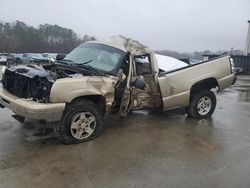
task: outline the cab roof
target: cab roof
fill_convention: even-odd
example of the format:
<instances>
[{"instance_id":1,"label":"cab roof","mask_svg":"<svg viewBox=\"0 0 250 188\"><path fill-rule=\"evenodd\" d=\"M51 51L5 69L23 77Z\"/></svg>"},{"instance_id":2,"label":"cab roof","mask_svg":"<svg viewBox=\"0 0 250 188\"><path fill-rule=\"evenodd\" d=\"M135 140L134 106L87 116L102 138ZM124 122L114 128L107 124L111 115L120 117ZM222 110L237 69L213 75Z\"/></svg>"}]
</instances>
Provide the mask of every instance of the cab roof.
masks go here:
<instances>
[{"instance_id":1,"label":"cab roof","mask_svg":"<svg viewBox=\"0 0 250 188\"><path fill-rule=\"evenodd\" d=\"M153 51L146 46L140 43L140 42L130 38L127 38L121 35L111 36L108 40L100 41L90 41L87 43L96 43L108 45L117 48L121 50L121 51L133 53L131 54L135 55L143 55L151 52Z\"/></svg>"}]
</instances>

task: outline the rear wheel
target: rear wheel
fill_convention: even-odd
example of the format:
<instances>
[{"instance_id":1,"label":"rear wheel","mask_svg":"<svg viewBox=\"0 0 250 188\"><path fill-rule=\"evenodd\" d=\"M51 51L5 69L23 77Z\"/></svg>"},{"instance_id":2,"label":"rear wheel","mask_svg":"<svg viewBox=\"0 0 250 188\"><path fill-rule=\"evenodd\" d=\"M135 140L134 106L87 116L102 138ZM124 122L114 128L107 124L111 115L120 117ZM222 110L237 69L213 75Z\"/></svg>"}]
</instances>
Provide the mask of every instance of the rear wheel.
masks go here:
<instances>
[{"instance_id":1,"label":"rear wheel","mask_svg":"<svg viewBox=\"0 0 250 188\"><path fill-rule=\"evenodd\" d=\"M96 104L91 101L87 100L83 100L79 101L75 101L74 103L68 105L65 110L63 117L61 121L55 128L56 135L57 135L60 140L67 144L72 144L90 140L99 136L102 130L101 119L101 113L100 113Z\"/></svg>"},{"instance_id":2,"label":"rear wheel","mask_svg":"<svg viewBox=\"0 0 250 188\"><path fill-rule=\"evenodd\" d=\"M204 118L211 117L215 109L216 105L216 97L214 93L212 91L208 90L205 90L201 91L191 97L190 103L188 107L186 107L186 112L188 115L188 116L196 118Z\"/></svg>"}]
</instances>

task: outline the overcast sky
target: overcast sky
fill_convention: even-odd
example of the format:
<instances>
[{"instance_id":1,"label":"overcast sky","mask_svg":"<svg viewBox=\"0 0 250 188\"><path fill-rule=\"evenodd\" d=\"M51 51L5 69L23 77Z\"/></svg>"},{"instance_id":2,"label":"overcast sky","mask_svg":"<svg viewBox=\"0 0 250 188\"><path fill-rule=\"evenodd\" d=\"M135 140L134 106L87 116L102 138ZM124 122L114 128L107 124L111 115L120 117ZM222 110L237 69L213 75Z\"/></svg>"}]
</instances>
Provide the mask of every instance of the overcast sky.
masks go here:
<instances>
[{"instance_id":1,"label":"overcast sky","mask_svg":"<svg viewBox=\"0 0 250 188\"><path fill-rule=\"evenodd\" d=\"M11 22L17 20L23 21L29 25L35 26L46 23L55 24L72 29L80 35L87 34L95 36L100 39L107 38L112 35L119 34L134 38L154 49L164 49L190 52L196 50L218 50L222 49L229 50L232 46L236 49L244 49L248 25L246 20L250 20L250 0L0 0L0 21Z\"/></svg>"}]
</instances>

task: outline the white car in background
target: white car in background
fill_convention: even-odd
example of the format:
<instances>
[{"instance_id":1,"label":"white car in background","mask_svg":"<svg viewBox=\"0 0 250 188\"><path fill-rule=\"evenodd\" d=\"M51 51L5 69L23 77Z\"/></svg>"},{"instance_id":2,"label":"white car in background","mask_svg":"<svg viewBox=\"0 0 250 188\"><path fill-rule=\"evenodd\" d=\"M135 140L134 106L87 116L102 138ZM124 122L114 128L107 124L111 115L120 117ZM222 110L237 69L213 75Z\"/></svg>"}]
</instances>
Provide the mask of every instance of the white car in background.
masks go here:
<instances>
[{"instance_id":1,"label":"white car in background","mask_svg":"<svg viewBox=\"0 0 250 188\"><path fill-rule=\"evenodd\" d=\"M5 62L7 62L7 56L3 55L0 54L0 63Z\"/></svg>"},{"instance_id":2,"label":"white car in background","mask_svg":"<svg viewBox=\"0 0 250 188\"><path fill-rule=\"evenodd\" d=\"M7 61L7 56L2 54L0 54L0 73L2 71L2 67L6 65ZM3 76L0 76L0 80L2 77Z\"/></svg>"},{"instance_id":3,"label":"white car in background","mask_svg":"<svg viewBox=\"0 0 250 188\"><path fill-rule=\"evenodd\" d=\"M57 54L55 53L43 53L42 56L51 62L54 62L56 59Z\"/></svg>"}]
</instances>

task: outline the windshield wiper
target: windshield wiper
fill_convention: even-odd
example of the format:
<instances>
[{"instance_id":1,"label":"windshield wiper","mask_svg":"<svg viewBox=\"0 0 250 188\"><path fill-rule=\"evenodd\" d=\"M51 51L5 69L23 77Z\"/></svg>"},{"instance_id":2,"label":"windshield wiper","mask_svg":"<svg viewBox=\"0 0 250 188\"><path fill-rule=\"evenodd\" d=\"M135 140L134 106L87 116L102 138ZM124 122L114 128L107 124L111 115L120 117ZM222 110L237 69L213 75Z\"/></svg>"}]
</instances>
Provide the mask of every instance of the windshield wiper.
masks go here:
<instances>
[{"instance_id":1,"label":"windshield wiper","mask_svg":"<svg viewBox=\"0 0 250 188\"><path fill-rule=\"evenodd\" d=\"M64 59L62 60L56 61L58 62L69 66L73 66L74 67L87 69L93 72L98 75L103 76L107 74L101 72L97 69L87 64L93 61L93 59L87 61L83 63L78 63L73 61L73 60L68 59Z\"/></svg>"},{"instance_id":2,"label":"windshield wiper","mask_svg":"<svg viewBox=\"0 0 250 188\"><path fill-rule=\"evenodd\" d=\"M92 71L93 72L94 72L98 75L103 76L107 75L105 74L102 72L101 72L97 69L88 65L87 64L87 63L84 64L80 63L82 64L74 63L71 65L79 68L84 68Z\"/></svg>"},{"instance_id":3,"label":"windshield wiper","mask_svg":"<svg viewBox=\"0 0 250 188\"><path fill-rule=\"evenodd\" d=\"M70 65L75 61L68 59L62 59L64 60L59 60L58 62L66 64L70 64ZM93 59L91 59L87 61L82 63L76 63L79 64L87 64L93 61Z\"/></svg>"},{"instance_id":4,"label":"windshield wiper","mask_svg":"<svg viewBox=\"0 0 250 188\"><path fill-rule=\"evenodd\" d=\"M93 59L91 59L85 62L80 64L87 64L93 61Z\"/></svg>"}]
</instances>

